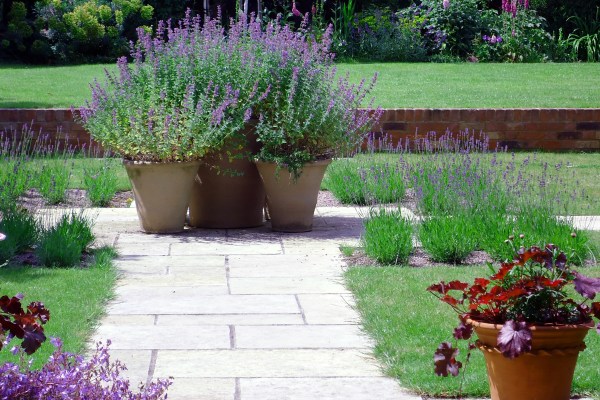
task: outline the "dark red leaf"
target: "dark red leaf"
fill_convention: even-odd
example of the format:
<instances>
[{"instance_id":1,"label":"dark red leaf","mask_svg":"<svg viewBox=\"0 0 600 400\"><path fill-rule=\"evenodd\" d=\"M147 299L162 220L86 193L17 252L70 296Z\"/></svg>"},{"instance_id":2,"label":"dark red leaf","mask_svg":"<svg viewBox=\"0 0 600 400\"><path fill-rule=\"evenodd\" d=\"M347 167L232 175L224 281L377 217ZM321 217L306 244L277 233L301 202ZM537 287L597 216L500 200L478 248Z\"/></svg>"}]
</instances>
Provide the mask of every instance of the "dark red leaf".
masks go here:
<instances>
[{"instance_id":1,"label":"dark red leaf","mask_svg":"<svg viewBox=\"0 0 600 400\"><path fill-rule=\"evenodd\" d=\"M597 318L600 319L600 302L595 302L590 304L592 314Z\"/></svg>"},{"instance_id":2,"label":"dark red leaf","mask_svg":"<svg viewBox=\"0 0 600 400\"><path fill-rule=\"evenodd\" d=\"M480 286L484 288L488 286L487 285L491 282L487 279L483 278L476 278L474 281L474 285L476 285Z\"/></svg>"},{"instance_id":3,"label":"dark red leaf","mask_svg":"<svg viewBox=\"0 0 600 400\"><path fill-rule=\"evenodd\" d=\"M442 294L446 294L450 290L463 290L467 288L468 284L457 280L447 283L443 282L443 281L437 284L430 285L427 289L429 291L436 292Z\"/></svg>"},{"instance_id":4,"label":"dark red leaf","mask_svg":"<svg viewBox=\"0 0 600 400\"><path fill-rule=\"evenodd\" d=\"M25 328L25 332L23 342L22 340L21 346L25 351L26 354L30 355L34 353L41 345L46 339L42 328L38 325L30 325Z\"/></svg>"},{"instance_id":5,"label":"dark red leaf","mask_svg":"<svg viewBox=\"0 0 600 400\"><path fill-rule=\"evenodd\" d=\"M449 295L444 295L440 300L453 306L458 304L459 302L457 299Z\"/></svg>"},{"instance_id":6,"label":"dark red leaf","mask_svg":"<svg viewBox=\"0 0 600 400\"><path fill-rule=\"evenodd\" d=\"M49 310L46 309L43 303L39 302L33 302L29 304L28 308L29 312L37 318L44 324L48 322L50 318L50 314Z\"/></svg>"},{"instance_id":7,"label":"dark red leaf","mask_svg":"<svg viewBox=\"0 0 600 400\"><path fill-rule=\"evenodd\" d=\"M522 354L523 353L531 350L531 344L532 334L526 322L516 322L512 320L508 320L503 326L498 336L497 344L504 356L512 359Z\"/></svg>"},{"instance_id":8,"label":"dark red leaf","mask_svg":"<svg viewBox=\"0 0 600 400\"><path fill-rule=\"evenodd\" d=\"M457 361L456 358L459 352L459 350L452 347L451 343L447 342L442 342L434 354L435 371L436 375L447 377L449 373L454 376L457 376L461 367L462 367L462 363Z\"/></svg>"},{"instance_id":9,"label":"dark red leaf","mask_svg":"<svg viewBox=\"0 0 600 400\"><path fill-rule=\"evenodd\" d=\"M575 277L573 281L576 291L583 296L589 299L594 300L596 293L600 292L600 278L595 278L587 277L576 272L574 272Z\"/></svg>"},{"instance_id":10,"label":"dark red leaf","mask_svg":"<svg viewBox=\"0 0 600 400\"><path fill-rule=\"evenodd\" d=\"M567 265L567 258L564 252L560 252L555 261L555 263L556 267L560 269L561 271L565 270L565 269Z\"/></svg>"},{"instance_id":11,"label":"dark red leaf","mask_svg":"<svg viewBox=\"0 0 600 400\"><path fill-rule=\"evenodd\" d=\"M21 304L20 299L16 296L9 298L5 295L0 298L0 309L7 313L12 314L18 314L23 313L22 305Z\"/></svg>"},{"instance_id":12,"label":"dark red leaf","mask_svg":"<svg viewBox=\"0 0 600 400\"><path fill-rule=\"evenodd\" d=\"M502 262L501 267L497 273L491 276L492 281L493 280L501 280L514 268L515 264L513 263L503 263Z\"/></svg>"},{"instance_id":13,"label":"dark red leaf","mask_svg":"<svg viewBox=\"0 0 600 400\"><path fill-rule=\"evenodd\" d=\"M464 323L466 322L461 321L458 327L454 329L454 337L457 339L467 340L471 338L473 331L473 327L469 324Z\"/></svg>"},{"instance_id":14,"label":"dark red leaf","mask_svg":"<svg viewBox=\"0 0 600 400\"><path fill-rule=\"evenodd\" d=\"M497 296L497 300L502 301L506 301L523 295L527 293L525 289L518 287L514 288L504 291Z\"/></svg>"}]
</instances>

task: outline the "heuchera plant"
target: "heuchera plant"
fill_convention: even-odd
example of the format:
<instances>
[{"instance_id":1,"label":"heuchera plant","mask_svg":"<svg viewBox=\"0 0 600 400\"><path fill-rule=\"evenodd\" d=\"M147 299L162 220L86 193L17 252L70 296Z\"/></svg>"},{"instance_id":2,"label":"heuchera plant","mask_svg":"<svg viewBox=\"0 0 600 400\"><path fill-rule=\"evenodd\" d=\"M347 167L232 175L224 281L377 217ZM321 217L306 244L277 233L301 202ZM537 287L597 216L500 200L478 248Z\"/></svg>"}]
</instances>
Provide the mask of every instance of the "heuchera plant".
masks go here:
<instances>
[{"instance_id":1,"label":"heuchera plant","mask_svg":"<svg viewBox=\"0 0 600 400\"><path fill-rule=\"evenodd\" d=\"M31 355L37 350L46 339L42 325L49 321L50 317L49 311L45 308L43 303L37 302L33 302L28 305L25 311L20 301L25 297L21 294L17 294L11 298L5 295L0 298L0 351L5 343L10 342L13 338L22 339L21 346L27 355ZM6 240L6 235L0 232L0 241Z\"/></svg>"},{"instance_id":2,"label":"heuchera plant","mask_svg":"<svg viewBox=\"0 0 600 400\"><path fill-rule=\"evenodd\" d=\"M570 325L591 324L594 318L600 319L600 302L591 302L600 291L600 278L587 277L570 268L566 254L550 243L542 248L535 246L528 248L521 247L516 253L515 261L502 263L498 272L490 265L493 274L488 278L475 278L473 285L458 281L442 282L429 286L427 290L452 307L459 315L460 324L454 331L454 338L469 340L474 332L468 320L504 325L498 335L497 346L506 358L514 358L530 350L532 337L530 325ZM456 360L459 351L448 342L443 342L434 354L435 372L439 376L458 375L462 363ZM576 292L582 296L583 300L575 301L567 289L572 284ZM596 329L600 334L600 323ZM475 347L470 343L470 349Z\"/></svg>"}]
</instances>

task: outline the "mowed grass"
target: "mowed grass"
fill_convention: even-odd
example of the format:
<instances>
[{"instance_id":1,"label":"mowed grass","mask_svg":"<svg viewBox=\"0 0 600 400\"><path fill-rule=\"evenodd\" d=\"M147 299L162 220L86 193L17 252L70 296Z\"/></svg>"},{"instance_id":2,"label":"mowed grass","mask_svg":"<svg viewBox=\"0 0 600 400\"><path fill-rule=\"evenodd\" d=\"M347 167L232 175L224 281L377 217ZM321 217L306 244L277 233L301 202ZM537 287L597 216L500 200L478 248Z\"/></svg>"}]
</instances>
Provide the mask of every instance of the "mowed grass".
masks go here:
<instances>
[{"instance_id":1,"label":"mowed grass","mask_svg":"<svg viewBox=\"0 0 600 400\"><path fill-rule=\"evenodd\" d=\"M426 291L426 287L441 280L450 281L456 279L471 283L475 277L488 275L488 266L466 267L446 267L409 268L389 267L352 267L345 274L347 286L355 295L358 309L362 316L364 328L377 341L373 352L383 365L387 374L398 379L401 385L420 394L432 396L457 396L459 391L460 377L441 378L434 374L433 354L440 342L452 340L453 329L458 325L458 318L451 308ZM573 393L585 396L599 396L600 336L593 329L586 338L587 349L580 354L574 378ZM474 349L464 380L463 393L464 397L488 397L489 391L483 355ZM585 268L586 275L600 276L600 267ZM459 343L461 349L460 358L464 361L466 343Z\"/></svg>"},{"instance_id":2,"label":"mowed grass","mask_svg":"<svg viewBox=\"0 0 600 400\"><path fill-rule=\"evenodd\" d=\"M500 64L470 63L448 64L420 63L376 63L371 64L341 64L337 66L341 73L349 73L352 81L358 81L364 77L371 77L375 71L379 73L378 82L373 94L376 100L376 104L384 108L594 108L599 107L600 63L536 64Z\"/></svg>"},{"instance_id":3,"label":"mowed grass","mask_svg":"<svg viewBox=\"0 0 600 400\"><path fill-rule=\"evenodd\" d=\"M0 294L11 297L18 293L25 294L23 301L24 306L34 301L41 301L50 312L50 320L44 327L47 338L58 337L62 339L66 351L80 353L84 351L91 332L104 312L105 303L112 298L117 275L112 263L115 253L110 247L95 250L94 259L90 266L78 268L52 268L21 266L7 266L0 268ZM37 352L32 355L35 368L40 368L54 350L48 339ZM15 362L19 359L13 356L9 351L0 351L0 364L8 361Z\"/></svg>"},{"instance_id":4,"label":"mowed grass","mask_svg":"<svg viewBox=\"0 0 600 400\"><path fill-rule=\"evenodd\" d=\"M104 69L106 68L112 71L116 71L116 64L97 64L70 66L60 66L52 67L46 66L0 65L0 108L67 108L73 106L83 106L86 100L91 98L91 93L89 85L95 78L104 81Z\"/></svg>"},{"instance_id":5,"label":"mowed grass","mask_svg":"<svg viewBox=\"0 0 600 400\"><path fill-rule=\"evenodd\" d=\"M600 63L530 64L486 64L470 63L448 64L420 63L340 63L337 68L341 74L349 73L352 81L359 82L361 78L370 79L376 71L379 75L378 82L373 94L377 105L386 108L591 108L598 107L598 88L600 84ZM104 64L52 67L42 66L18 66L5 64L0 66L0 108L36 108L80 106L90 97L89 83L95 78L104 79L104 69L116 70L115 64Z\"/></svg>"}]
</instances>

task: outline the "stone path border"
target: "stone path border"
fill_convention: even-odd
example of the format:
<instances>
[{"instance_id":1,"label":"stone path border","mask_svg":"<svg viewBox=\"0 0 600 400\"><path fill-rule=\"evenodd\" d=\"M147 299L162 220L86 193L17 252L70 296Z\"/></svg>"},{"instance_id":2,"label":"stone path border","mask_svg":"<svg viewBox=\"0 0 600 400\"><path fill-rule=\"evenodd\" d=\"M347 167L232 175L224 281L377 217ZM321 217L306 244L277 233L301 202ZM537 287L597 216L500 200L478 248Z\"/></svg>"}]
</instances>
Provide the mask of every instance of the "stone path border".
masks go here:
<instances>
[{"instance_id":1,"label":"stone path border","mask_svg":"<svg viewBox=\"0 0 600 400\"><path fill-rule=\"evenodd\" d=\"M193 229L177 235L150 235L139 232L135 209L97 209L96 232L100 243L116 245L120 255L116 263L121 275L115 296L92 341L112 339L111 354L128 365L127 376L135 382L146 382L158 378L175 377L168 399L221 400L393 400L421 400L420 396L413 395L400 388L395 380L385 377L371 353L372 341L362 332L352 296L342 283L344 264L339 255L339 244L355 244L362 233L361 211L353 208L317 208L313 232L298 234L272 233L267 225L254 229L220 230ZM583 217L575 221L591 228L600 229L600 220Z\"/></svg>"}]
</instances>

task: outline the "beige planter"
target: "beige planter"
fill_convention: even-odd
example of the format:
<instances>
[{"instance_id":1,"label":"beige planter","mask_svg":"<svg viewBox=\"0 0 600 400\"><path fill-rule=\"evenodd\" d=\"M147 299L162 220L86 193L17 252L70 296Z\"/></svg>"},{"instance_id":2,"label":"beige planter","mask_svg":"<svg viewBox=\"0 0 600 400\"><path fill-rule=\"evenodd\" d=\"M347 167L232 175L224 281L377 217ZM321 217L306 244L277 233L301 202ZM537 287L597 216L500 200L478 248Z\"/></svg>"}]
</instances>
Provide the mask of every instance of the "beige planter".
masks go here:
<instances>
[{"instance_id":1,"label":"beige planter","mask_svg":"<svg viewBox=\"0 0 600 400\"><path fill-rule=\"evenodd\" d=\"M265 188L272 227L273 231L290 232L304 232L312 230L313 218L320 187L325 171L331 160L323 160L306 164L303 168L299 178L294 180L293 175L285 168L281 168L278 172L276 163L255 162Z\"/></svg>"},{"instance_id":2,"label":"beige planter","mask_svg":"<svg viewBox=\"0 0 600 400\"><path fill-rule=\"evenodd\" d=\"M249 160L249 156L257 153L258 147L254 132L253 123L249 123L239 140L230 144L222 151L205 158L199 169L193 187L189 210L190 218L190 226L204 228L215 228L226 229L256 227L264 224L264 216L265 194L262 182L255 165Z\"/></svg>"},{"instance_id":3,"label":"beige planter","mask_svg":"<svg viewBox=\"0 0 600 400\"><path fill-rule=\"evenodd\" d=\"M170 233L181 232L184 228L185 220L194 178L201 162L161 163L124 161L125 168L132 184L138 216L142 230L148 233Z\"/></svg>"},{"instance_id":4,"label":"beige planter","mask_svg":"<svg viewBox=\"0 0 600 400\"><path fill-rule=\"evenodd\" d=\"M516 399L539 400L570 400L570 392L575 368L579 352L585 349L584 339L593 325L539 326L532 326L532 350L513 359L505 358L496 346L498 333L503 326L469 320L479 339L477 343L478 347L484 354L490 387L491 400L512 400Z\"/></svg>"}]
</instances>

